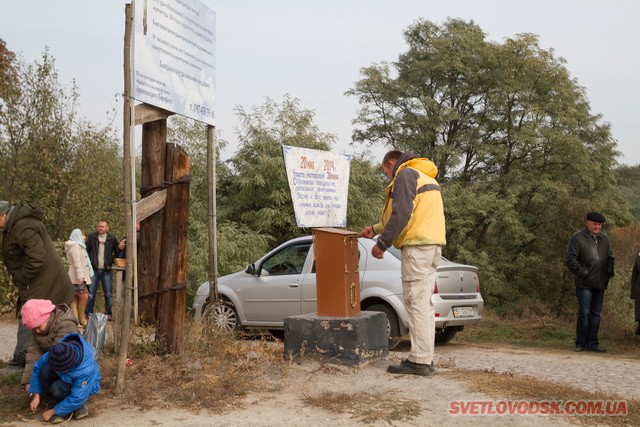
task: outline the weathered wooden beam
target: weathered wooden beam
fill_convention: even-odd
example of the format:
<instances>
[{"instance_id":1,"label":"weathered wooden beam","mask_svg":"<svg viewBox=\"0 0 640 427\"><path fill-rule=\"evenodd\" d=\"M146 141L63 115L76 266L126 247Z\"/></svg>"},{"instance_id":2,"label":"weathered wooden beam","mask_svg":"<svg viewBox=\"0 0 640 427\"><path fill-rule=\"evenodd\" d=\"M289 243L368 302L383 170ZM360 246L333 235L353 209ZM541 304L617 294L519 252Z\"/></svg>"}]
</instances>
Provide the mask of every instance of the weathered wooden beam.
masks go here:
<instances>
[{"instance_id":1,"label":"weathered wooden beam","mask_svg":"<svg viewBox=\"0 0 640 427\"><path fill-rule=\"evenodd\" d=\"M147 218L151 215L157 212L164 207L166 199L167 194L167 190L166 189L159 191L155 192L136 203L136 219L140 222Z\"/></svg>"},{"instance_id":2,"label":"weathered wooden beam","mask_svg":"<svg viewBox=\"0 0 640 427\"><path fill-rule=\"evenodd\" d=\"M217 217L216 194L216 172L215 127L209 125L207 128L207 185L209 197L208 198L208 213L209 259L208 278L210 286L209 297L210 307L214 307L217 303L219 298L218 291L217 247Z\"/></svg>"},{"instance_id":3,"label":"weathered wooden beam","mask_svg":"<svg viewBox=\"0 0 640 427\"><path fill-rule=\"evenodd\" d=\"M132 201L131 186L133 177L129 176L128 165L132 160L131 137L133 133L132 116L134 114L131 95L133 78L131 64L131 44L133 20L133 10L131 4L125 4L124 63L124 91L125 95L123 113L123 147L124 189L123 194L127 202ZM125 384L125 363L128 351L129 333L129 315L132 301L130 292L125 292L124 307L116 305L116 313L121 314L115 334L119 338L117 371L116 378L116 389L119 395L124 394ZM131 222L133 204L125 204L125 221ZM128 277L127 284L133 284L132 280Z\"/></svg>"},{"instance_id":4,"label":"weathered wooden beam","mask_svg":"<svg viewBox=\"0 0 640 427\"><path fill-rule=\"evenodd\" d=\"M167 144L167 156L165 181L171 183L168 188L167 198L164 211L162 242L161 248L158 304L157 309L157 324L156 339L164 350L174 354L179 352L182 339L186 307L187 265L187 238L189 214L190 162L189 158L182 148L174 144Z\"/></svg>"},{"instance_id":5,"label":"weathered wooden beam","mask_svg":"<svg viewBox=\"0 0 640 427\"><path fill-rule=\"evenodd\" d=\"M158 287L163 215L163 208L150 215L141 223L140 232L138 260L139 270L139 290L138 294L139 306L139 315L143 323L150 324L155 324L156 320L157 291ZM166 145L166 120L158 120L143 125L142 140L142 168L140 193L143 199L162 190L165 179Z\"/></svg>"},{"instance_id":6,"label":"weathered wooden beam","mask_svg":"<svg viewBox=\"0 0 640 427\"><path fill-rule=\"evenodd\" d=\"M148 104L143 103L135 106L134 109L134 125L141 125L146 123L155 121L160 120L165 120L174 113L168 111Z\"/></svg>"}]
</instances>

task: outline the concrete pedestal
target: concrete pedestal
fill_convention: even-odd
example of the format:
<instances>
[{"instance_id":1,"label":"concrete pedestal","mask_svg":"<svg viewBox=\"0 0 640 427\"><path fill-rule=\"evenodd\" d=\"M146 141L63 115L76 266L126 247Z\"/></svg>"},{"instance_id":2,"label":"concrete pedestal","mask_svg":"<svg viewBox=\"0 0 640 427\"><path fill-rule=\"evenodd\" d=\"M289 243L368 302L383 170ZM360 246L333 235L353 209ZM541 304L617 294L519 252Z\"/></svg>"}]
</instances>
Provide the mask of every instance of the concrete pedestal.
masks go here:
<instances>
[{"instance_id":1,"label":"concrete pedestal","mask_svg":"<svg viewBox=\"0 0 640 427\"><path fill-rule=\"evenodd\" d=\"M326 316L320 316L316 313L304 315L286 317L284 321L285 338L284 345L284 357L300 359L306 357L318 358L325 361L337 362L349 365L358 365L372 360L385 359L388 355L388 338L386 328L386 319L384 313L364 311L355 316L342 318Z\"/></svg>"}]
</instances>

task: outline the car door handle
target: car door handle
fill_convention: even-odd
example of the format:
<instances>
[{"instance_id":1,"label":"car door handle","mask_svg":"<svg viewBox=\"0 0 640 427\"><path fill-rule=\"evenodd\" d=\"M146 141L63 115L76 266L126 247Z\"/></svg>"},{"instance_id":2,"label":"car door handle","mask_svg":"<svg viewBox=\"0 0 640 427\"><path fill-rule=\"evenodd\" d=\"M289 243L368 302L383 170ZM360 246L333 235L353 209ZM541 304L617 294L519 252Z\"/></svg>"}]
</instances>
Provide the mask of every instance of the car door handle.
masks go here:
<instances>
[{"instance_id":1,"label":"car door handle","mask_svg":"<svg viewBox=\"0 0 640 427\"><path fill-rule=\"evenodd\" d=\"M298 288L299 286L299 284L297 283L291 283L287 286L290 288Z\"/></svg>"}]
</instances>

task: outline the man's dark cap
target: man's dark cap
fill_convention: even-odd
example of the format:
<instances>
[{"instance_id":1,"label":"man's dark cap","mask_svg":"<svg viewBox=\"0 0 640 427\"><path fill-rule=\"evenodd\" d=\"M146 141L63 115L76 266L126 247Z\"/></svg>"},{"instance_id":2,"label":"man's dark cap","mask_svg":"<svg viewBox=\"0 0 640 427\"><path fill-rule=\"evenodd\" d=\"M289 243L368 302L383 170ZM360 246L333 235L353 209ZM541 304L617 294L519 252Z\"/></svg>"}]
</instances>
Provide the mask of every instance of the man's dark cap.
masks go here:
<instances>
[{"instance_id":1,"label":"man's dark cap","mask_svg":"<svg viewBox=\"0 0 640 427\"><path fill-rule=\"evenodd\" d=\"M586 216L586 219L595 222L599 223L603 223L607 221L606 220L605 218L602 214L598 212L592 211L593 212L589 212Z\"/></svg>"}]
</instances>

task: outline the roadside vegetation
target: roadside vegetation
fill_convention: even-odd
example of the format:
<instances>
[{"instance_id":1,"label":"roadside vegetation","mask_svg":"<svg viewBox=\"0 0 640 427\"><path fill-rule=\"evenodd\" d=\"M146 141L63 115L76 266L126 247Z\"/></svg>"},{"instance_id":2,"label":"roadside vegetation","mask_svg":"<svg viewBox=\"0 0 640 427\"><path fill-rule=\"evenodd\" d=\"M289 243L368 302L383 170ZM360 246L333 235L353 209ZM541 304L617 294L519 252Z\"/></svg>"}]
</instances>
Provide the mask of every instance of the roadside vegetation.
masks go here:
<instances>
[{"instance_id":1,"label":"roadside vegetation","mask_svg":"<svg viewBox=\"0 0 640 427\"><path fill-rule=\"evenodd\" d=\"M453 342L495 345L497 344L511 346L562 350L573 349L575 337L575 317L568 316L561 318L553 316L541 316L533 314L524 314L515 318L502 318L490 310L485 312L481 323L466 328L457 334ZM599 335L600 345L604 348L615 353L626 353L635 354L640 348L640 338L634 334L634 330L619 331L608 325L607 312L603 312L603 317L601 331Z\"/></svg>"}]
</instances>

